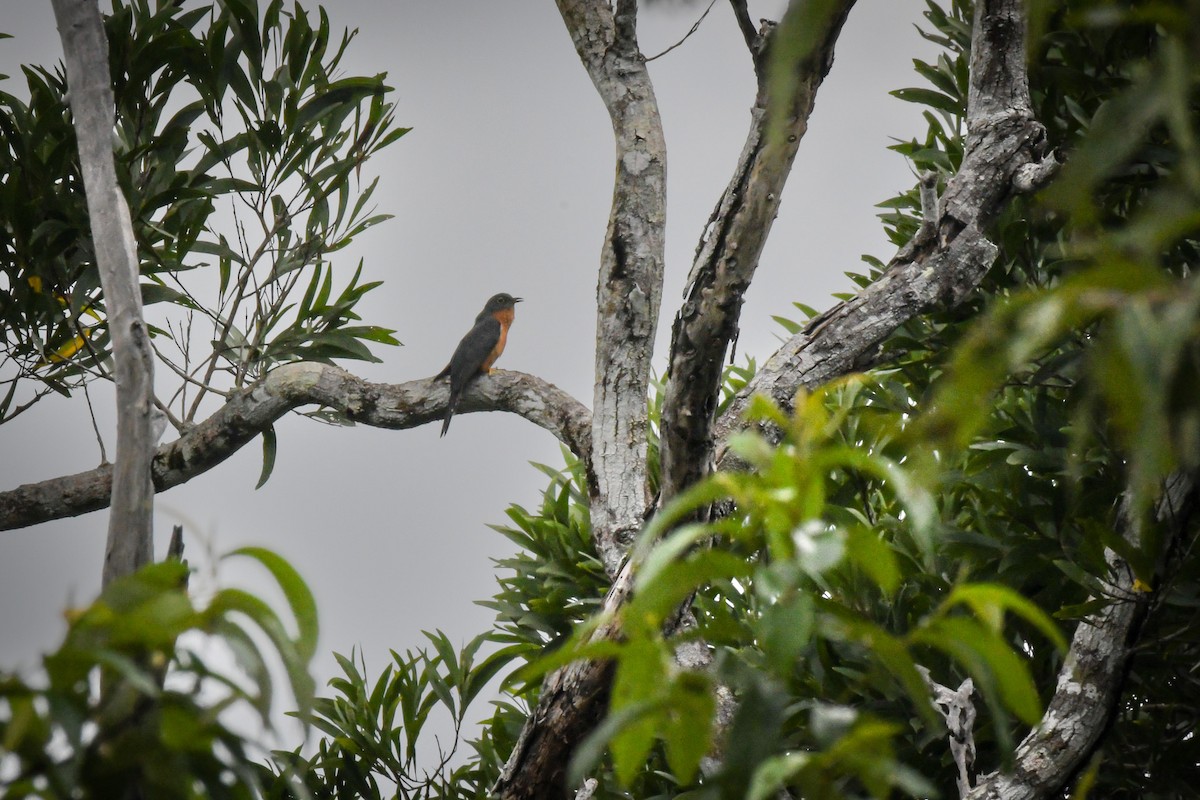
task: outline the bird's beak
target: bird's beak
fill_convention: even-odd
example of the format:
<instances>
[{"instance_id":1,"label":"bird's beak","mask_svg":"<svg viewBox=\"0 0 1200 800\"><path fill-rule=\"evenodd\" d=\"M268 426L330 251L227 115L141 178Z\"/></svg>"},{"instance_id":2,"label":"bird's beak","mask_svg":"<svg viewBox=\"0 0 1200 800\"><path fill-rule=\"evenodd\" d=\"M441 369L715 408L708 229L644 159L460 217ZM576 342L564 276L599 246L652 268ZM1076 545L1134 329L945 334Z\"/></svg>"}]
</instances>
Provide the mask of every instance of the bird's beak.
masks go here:
<instances>
[{"instance_id":1,"label":"bird's beak","mask_svg":"<svg viewBox=\"0 0 1200 800\"><path fill-rule=\"evenodd\" d=\"M514 303L522 302L524 298L516 297L514 298L513 299Z\"/></svg>"}]
</instances>

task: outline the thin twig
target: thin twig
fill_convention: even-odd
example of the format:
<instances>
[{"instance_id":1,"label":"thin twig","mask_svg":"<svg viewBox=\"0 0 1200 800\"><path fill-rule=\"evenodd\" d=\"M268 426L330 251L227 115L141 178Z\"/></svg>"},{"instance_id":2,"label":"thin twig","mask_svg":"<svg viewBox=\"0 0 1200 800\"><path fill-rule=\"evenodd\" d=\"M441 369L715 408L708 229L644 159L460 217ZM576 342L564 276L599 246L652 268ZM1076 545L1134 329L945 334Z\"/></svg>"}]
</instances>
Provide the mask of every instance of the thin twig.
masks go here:
<instances>
[{"instance_id":1,"label":"thin twig","mask_svg":"<svg viewBox=\"0 0 1200 800\"><path fill-rule=\"evenodd\" d=\"M110 463L107 458L105 446L97 421L93 406L88 389L88 382L84 381L81 385L84 393L91 421L100 451L102 465Z\"/></svg>"},{"instance_id":2,"label":"thin twig","mask_svg":"<svg viewBox=\"0 0 1200 800\"><path fill-rule=\"evenodd\" d=\"M699 18L682 38L677 42L656 55L645 59L647 63L663 56L681 45L696 32L715 4L716 0L711 0L708 6Z\"/></svg>"}]
</instances>

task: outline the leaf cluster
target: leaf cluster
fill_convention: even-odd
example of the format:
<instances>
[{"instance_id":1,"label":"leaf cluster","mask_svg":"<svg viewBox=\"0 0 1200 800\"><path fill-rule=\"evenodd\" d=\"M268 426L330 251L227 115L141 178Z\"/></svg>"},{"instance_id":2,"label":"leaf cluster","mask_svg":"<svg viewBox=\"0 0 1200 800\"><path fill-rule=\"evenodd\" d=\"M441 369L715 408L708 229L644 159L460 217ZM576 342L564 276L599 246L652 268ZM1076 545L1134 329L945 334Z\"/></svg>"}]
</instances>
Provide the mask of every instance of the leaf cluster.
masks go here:
<instances>
[{"instance_id":1,"label":"leaf cluster","mask_svg":"<svg viewBox=\"0 0 1200 800\"><path fill-rule=\"evenodd\" d=\"M314 690L308 668L318 636L315 606L307 586L284 560L269 551L249 547L230 555L254 559L267 569L285 596L296 633L291 633L275 610L256 596L238 589L222 589L202 605L187 594L188 567L174 560L154 565L112 583L90 607L71 612L64 644L44 658L42 674L34 681L10 673L0 676L0 762L5 772L5 797L70 798L248 798L260 796L265 787L258 761L265 754L228 722L224 712L249 708L268 729L275 687L269 663L280 664L301 717L306 719Z\"/></svg>"},{"instance_id":2,"label":"leaf cluster","mask_svg":"<svg viewBox=\"0 0 1200 800\"><path fill-rule=\"evenodd\" d=\"M398 344L387 328L357 324L356 305L378 282L359 282L362 265L335 290L333 255L385 217L370 206L376 182L358 185L366 161L408 131L395 126L384 75L341 77L343 57L354 34L335 35L323 8L313 16L297 3L246 1L203 4L140 1L114 4L106 19L115 108L114 151L118 180L128 202L141 263L142 291L157 356L180 383L162 407L177 406L176 425L194 418L206 393L245 385L282 360L374 359L368 344ZM65 99L68 88L62 67L23 67L26 97L0 91L0 220L0 347L5 388L0 420L10 418L50 390L65 394L91 378L108 376L109 343L72 126Z\"/></svg>"}]
</instances>

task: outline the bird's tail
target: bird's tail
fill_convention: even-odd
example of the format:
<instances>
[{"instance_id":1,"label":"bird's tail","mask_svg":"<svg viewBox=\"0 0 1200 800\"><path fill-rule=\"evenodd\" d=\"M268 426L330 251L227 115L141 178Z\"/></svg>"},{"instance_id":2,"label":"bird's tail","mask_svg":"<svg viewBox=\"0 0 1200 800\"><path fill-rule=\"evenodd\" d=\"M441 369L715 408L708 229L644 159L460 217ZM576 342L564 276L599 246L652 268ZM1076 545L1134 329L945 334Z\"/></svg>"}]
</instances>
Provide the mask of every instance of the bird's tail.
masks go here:
<instances>
[{"instance_id":1,"label":"bird's tail","mask_svg":"<svg viewBox=\"0 0 1200 800\"><path fill-rule=\"evenodd\" d=\"M447 432L458 402L458 394L452 393L449 399L444 420L439 438L445 436Z\"/></svg>"}]
</instances>

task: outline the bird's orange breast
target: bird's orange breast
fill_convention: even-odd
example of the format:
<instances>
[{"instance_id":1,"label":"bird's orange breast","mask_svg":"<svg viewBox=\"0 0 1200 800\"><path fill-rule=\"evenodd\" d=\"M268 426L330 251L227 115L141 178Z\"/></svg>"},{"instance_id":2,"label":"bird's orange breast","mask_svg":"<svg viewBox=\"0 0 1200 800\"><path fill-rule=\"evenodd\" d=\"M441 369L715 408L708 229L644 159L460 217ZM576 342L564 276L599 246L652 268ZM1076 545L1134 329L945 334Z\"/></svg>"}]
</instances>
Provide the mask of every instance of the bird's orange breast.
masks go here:
<instances>
[{"instance_id":1,"label":"bird's orange breast","mask_svg":"<svg viewBox=\"0 0 1200 800\"><path fill-rule=\"evenodd\" d=\"M515 310L510 308L495 312L493 316L500 324L500 335L495 345L482 364L480 372L489 373L493 365L503 352L505 348L508 331L515 317Z\"/></svg>"}]
</instances>

